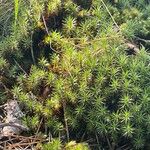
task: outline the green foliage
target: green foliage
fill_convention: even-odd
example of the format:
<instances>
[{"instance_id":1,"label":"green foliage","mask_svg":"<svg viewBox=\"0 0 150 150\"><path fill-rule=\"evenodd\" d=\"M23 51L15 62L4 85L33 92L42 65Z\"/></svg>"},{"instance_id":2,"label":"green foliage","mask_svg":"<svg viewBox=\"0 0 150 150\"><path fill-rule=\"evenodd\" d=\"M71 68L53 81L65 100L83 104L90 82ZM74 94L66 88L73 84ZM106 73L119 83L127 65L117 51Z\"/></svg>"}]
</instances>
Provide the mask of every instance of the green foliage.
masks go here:
<instances>
[{"instance_id":1,"label":"green foliage","mask_svg":"<svg viewBox=\"0 0 150 150\"><path fill-rule=\"evenodd\" d=\"M110 9L117 23L121 25L122 30L125 37L130 38L136 40L140 40L136 38L139 37L146 39L146 40L149 39L150 29L149 31L149 26L146 25L149 24L149 10L150 5L149 1L139 0L135 1L125 0L121 0L117 2L116 1L115 7L113 6L110 7ZM148 41L144 41L144 44L147 44ZM142 40L138 41L141 42L142 42Z\"/></svg>"},{"instance_id":2,"label":"green foliage","mask_svg":"<svg viewBox=\"0 0 150 150\"><path fill-rule=\"evenodd\" d=\"M89 150L89 148L87 144L88 143L77 143L74 141L70 141L72 142L67 143L65 147L66 150Z\"/></svg>"},{"instance_id":3,"label":"green foliage","mask_svg":"<svg viewBox=\"0 0 150 150\"><path fill-rule=\"evenodd\" d=\"M33 131L38 127L39 123L39 117L38 116L34 116L30 117L28 116L23 119L25 120L23 120L25 125L31 127L29 128L33 130Z\"/></svg>"},{"instance_id":4,"label":"green foliage","mask_svg":"<svg viewBox=\"0 0 150 150\"><path fill-rule=\"evenodd\" d=\"M87 143L77 143L74 141L72 141L68 143L64 146L62 145L59 139L53 139L52 141L46 144L43 144L42 146L42 150L63 150L61 149L70 150L89 150Z\"/></svg>"},{"instance_id":5,"label":"green foliage","mask_svg":"<svg viewBox=\"0 0 150 150\"><path fill-rule=\"evenodd\" d=\"M61 1L59 0L52 0L48 1L48 6L47 4L48 9L48 13L50 13L48 14L57 13L61 4Z\"/></svg>"},{"instance_id":6,"label":"green foliage","mask_svg":"<svg viewBox=\"0 0 150 150\"><path fill-rule=\"evenodd\" d=\"M47 124L55 133L59 133L66 126L60 120L64 118L59 113L64 113L68 121L69 130L81 130L81 132L87 132L94 134L93 132L97 132L101 138L103 135L111 137L110 141L118 143L120 135L132 141L137 134L138 128L142 126L138 124L142 124L144 132L139 134L143 137L145 134L145 138L149 136L147 125L145 121L147 117L150 105L143 101L143 91L149 91L149 57L143 48L137 56L126 56L124 49L120 49L118 44L115 44L115 41L109 42L114 44L115 48L102 49L110 46L109 43L101 46L101 40L95 47L91 47L91 42L84 47L79 51L75 47L71 49L63 50L63 54L57 54L56 57L51 58L51 63L42 58L42 63L40 63L41 68L33 67L30 72L30 75L21 82L22 87L18 92L14 92L13 92L18 99L24 101L24 97L20 98L23 93L19 92L21 90L28 98L30 93L34 96L26 102L30 109L31 108L44 116L49 120L57 120L57 122L52 122ZM51 90L48 94L46 99L40 100L40 93L39 89L42 83L44 88L48 85ZM85 130L80 128L80 121L84 122ZM61 112L61 108L65 105L66 112ZM145 99L149 97L149 95L144 95ZM145 107L146 103L147 107Z\"/></svg>"},{"instance_id":7,"label":"green foliage","mask_svg":"<svg viewBox=\"0 0 150 150\"><path fill-rule=\"evenodd\" d=\"M0 70L1 70L8 65L7 64L7 63L5 59L1 58L0 59Z\"/></svg>"},{"instance_id":8,"label":"green foliage","mask_svg":"<svg viewBox=\"0 0 150 150\"><path fill-rule=\"evenodd\" d=\"M19 0L16 0L14 1L15 5L15 26L17 21L19 9Z\"/></svg>"},{"instance_id":9,"label":"green foliage","mask_svg":"<svg viewBox=\"0 0 150 150\"><path fill-rule=\"evenodd\" d=\"M59 139L54 139L53 141L43 145L42 148L42 150L61 150L62 145L61 144Z\"/></svg>"},{"instance_id":10,"label":"green foliage","mask_svg":"<svg viewBox=\"0 0 150 150\"><path fill-rule=\"evenodd\" d=\"M31 133L35 132L40 125L42 133L45 127L45 134L51 133L53 137L58 137L61 139L55 139L48 143L42 145L43 150L61 149L72 150L87 150L90 148L84 143L77 143L72 141L80 141L92 139L89 145L94 143L96 145L93 149L101 148L106 149L116 149L126 144L134 149L144 149L149 140L150 134L149 130L150 128L150 87L150 57L148 51L142 46L136 55L129 55L125 52L127 51L126 42L130 40L134 40L141 43L140 38L147 47L149 31L149 4L141 0L136 1L128 0L129 1L122 0L113 2L100 0L88 1L61 1L47 0L15 1L15 5L12 5L10 1L6 1L1 5L6 6L6 16L0 15L0 24L3 28L0 33L4 33L0 37L0 70L2 73L0 77L3 87L0 93L0 97L7 99L8 95L3 94L8 87L15 98L23 104L26 115L24 122L30 129ZM7 27L3 26L4 19L8 19ZM121 31L116 28L113 21L118 24ZM3 12L5 7L0 7L0 12ZM11 12L7 13L9 3ZM42 117L43 122L40 123Z\"/></svg>"}]
</instances>

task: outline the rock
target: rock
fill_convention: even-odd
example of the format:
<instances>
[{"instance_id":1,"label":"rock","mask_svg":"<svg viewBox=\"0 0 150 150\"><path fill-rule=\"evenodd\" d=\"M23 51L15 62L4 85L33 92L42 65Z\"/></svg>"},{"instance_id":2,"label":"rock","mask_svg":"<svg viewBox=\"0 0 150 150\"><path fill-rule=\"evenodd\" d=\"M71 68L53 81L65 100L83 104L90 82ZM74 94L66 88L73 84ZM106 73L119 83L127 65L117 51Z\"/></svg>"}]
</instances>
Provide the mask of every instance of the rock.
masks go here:
<instances>
[{"instance_id":1,"label":"rock","mask_svg":"<svg viewBox=\"0 0 150 150\"><path fill-rule=\"evenodd\" d=\"M2 129L1 134L2 132L2 136L8 136L12 135L16 134L14 135L19 135L22 131L27 130L27 127L23 126L21 120L21 119L24 115L19 106L16 100L12 100L8 102L7 102L4 109L5 109L6 113L6 118L5 122L0 124L0 128Z\"/></svg>"}]
</instances>

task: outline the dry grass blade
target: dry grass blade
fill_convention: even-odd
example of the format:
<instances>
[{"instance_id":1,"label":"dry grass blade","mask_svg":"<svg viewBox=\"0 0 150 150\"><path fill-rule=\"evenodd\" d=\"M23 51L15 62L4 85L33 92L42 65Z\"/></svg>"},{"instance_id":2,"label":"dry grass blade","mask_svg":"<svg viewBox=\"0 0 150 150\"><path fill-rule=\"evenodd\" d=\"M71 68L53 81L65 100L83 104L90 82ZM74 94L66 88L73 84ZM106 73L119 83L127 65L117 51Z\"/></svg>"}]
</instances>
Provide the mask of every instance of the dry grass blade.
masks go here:
<instances>
[{"instance_id":1,"label":"dry grass blade","mask_svg":"<svg viewBox=\"0 0 150 150\"><path fill-rule=\"evenodd\" d=\"M38 137L37 135L35 136L28 137L15 135L11 135L13 136L10 136L8 140L5 140L0 143L0 149L2 148L3 150L6 149L6 150L9 149L16 149L18 148L23 150L26 149L30 149L35 146L36 146L36 144L45 142L48 141L44 138Z\"/></svg>"}]
</instances>

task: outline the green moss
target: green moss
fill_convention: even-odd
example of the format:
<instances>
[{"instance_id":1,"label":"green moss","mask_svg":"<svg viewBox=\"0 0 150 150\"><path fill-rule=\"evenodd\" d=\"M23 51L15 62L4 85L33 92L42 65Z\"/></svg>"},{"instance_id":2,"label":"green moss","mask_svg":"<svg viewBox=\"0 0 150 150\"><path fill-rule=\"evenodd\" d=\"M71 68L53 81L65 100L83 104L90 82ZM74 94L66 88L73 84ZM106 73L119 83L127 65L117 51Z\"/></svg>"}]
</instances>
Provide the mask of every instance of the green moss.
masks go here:
<instances>
[{"instance_id":1,"label":"green moss","mask_svg":"<svg viewBox=\"0 0 150 150\"><path fill-rule=\"evenodd\" d=\"M9 88L14 97L23 104L26 115L24 122L30 129L30 133L34 133L38 128L42 117L43 121L40 126L41 132L48 135L49 131L54 138L60 137L40 146L43 150L54 149L74 149L78 150L82 149L86 150L90 148L84 143L79 143L79 141L87 141L92 138L88 143L92 150L98 148L109 149L118 148L124 145L127 145L134 149L143 149L149 139L149 120L150 116L149 112L150 106L149 102L150 84L150 70L149 66L150 58L148 51L143 47L139 48L139 53L132 55L126 54L127 47L126 45L128 41L137 42L141 43L140 39L144 38L146 45L148 41L149 30L149 6L144 1L138 0L138 2L120 0L114 2L97 0L88 2L83 0L79 1L49 1L34 0L28 3L21 1L15 16L12 15L7 26L8 32L4 35L0 37L0 71L4 71L0 77ZM7 99L8 95L0 94L1 97ZM0 25L4 23L0 13ZM114 21L119 26L120 30L114 25ZM8 86L8 80L12 86ZM0 7L0 11L2 11L3 7ZM6 91L2 88L2 93ZM14 27L14 19L16 23ZM92 147L93 144L97 146Z\"/></svg>"}]
</instances>

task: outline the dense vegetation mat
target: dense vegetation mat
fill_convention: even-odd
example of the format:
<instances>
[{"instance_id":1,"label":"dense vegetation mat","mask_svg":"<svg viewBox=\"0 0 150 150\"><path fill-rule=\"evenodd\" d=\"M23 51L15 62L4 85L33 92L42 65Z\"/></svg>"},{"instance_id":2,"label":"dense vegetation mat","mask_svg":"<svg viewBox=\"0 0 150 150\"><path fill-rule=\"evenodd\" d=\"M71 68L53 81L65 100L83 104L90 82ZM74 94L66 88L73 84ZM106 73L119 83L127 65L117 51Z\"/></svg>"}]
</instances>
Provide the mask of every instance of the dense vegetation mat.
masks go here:
<instances>
[{"instance_id":1,"label":"dense vegetation mat","mask_svg":"<svg viewBox=\"0 0 150 150\"><path fill-rule=\"evenodd\" d=\"M64 149L68 150L107 149L150 149L150 73L150 5L148 0L47 0L2 0L0 3L0 104L2 105L13 100L17 100L21 111L25 114L21 119L24 125L28 127L29 131L23 132L22 136L27 137L38 135L50 140L32 145L44 150L52 150ZM2 108L0 108L1 122L4 123L6 114Z\"/></svg>"}]
</instances>

